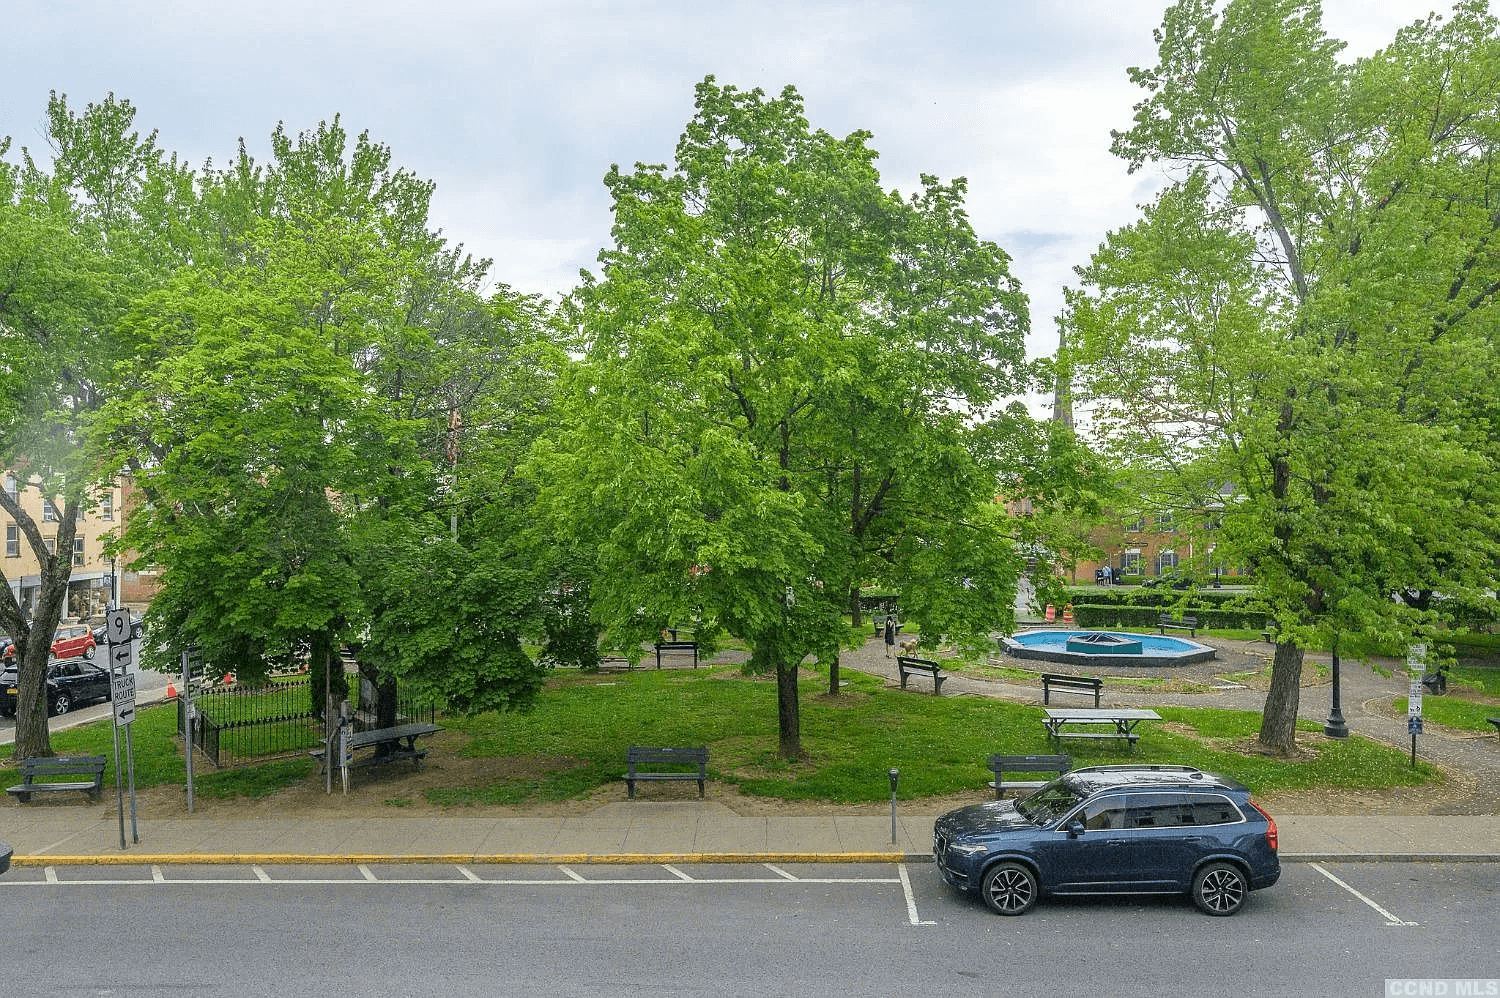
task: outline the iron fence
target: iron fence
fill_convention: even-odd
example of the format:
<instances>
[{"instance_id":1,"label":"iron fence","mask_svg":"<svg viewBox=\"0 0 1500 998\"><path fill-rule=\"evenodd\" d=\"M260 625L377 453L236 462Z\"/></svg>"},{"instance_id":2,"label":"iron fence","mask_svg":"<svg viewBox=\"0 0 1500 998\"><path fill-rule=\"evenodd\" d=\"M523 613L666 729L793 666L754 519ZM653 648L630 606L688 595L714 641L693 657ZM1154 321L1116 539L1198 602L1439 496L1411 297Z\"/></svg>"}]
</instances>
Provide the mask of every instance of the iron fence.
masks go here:
<instances>
[{"instance_id":1,"label":"iron fence","mask_svg":"<svg viewBox=\"0 0 1500 998\"><path fill-rule=\"evenodd\" d=\"M256 688L231 685L211 687L193 693L193 701L197 716L192 736L195 747L218 768L231 768L302 756L323 744L323 721L313 708L313 693L306 675ZM406 719L435 721L435 709L417 706L398 684L396 713ZM359 709L360 684L353 684L350 693L351 708ZM178 700L178 733L186 731L183 700Z\"/></svg>"}]
</instances>

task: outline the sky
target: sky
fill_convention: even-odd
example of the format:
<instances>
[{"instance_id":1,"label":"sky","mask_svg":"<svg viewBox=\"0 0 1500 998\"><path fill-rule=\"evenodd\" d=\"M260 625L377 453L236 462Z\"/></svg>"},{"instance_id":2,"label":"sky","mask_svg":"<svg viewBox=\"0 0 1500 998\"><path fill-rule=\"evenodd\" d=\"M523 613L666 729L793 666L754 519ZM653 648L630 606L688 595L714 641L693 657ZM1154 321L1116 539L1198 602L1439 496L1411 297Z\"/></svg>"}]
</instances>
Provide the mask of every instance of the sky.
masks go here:
<instances>
[{"instance_id":1,"label":"sky","mask_svg":"<svg viewBox=\"0 0 1500 998\"><path fill-rule=\"evenodd\" d=\"M1153 28L1160 24L1167 0L616 0L357 0L191 0L11 0L0 41L0 134L40 152L49 91L66 94L75 110L112 93L137 107L136 125L192 165L228 163L242 137L252 155L264 161L277 123L296 134L338 114L351 135L364 131L392 149L394 163L436 183L431 219L449 240L493 262L492 278L524 292L565 295L608 242L612 218L602 178L611 164L666 163L693 111L693 86L708 75L743 89L797 87L811 125L841 136L859 128L872 132L884 187L910 193L923 173L968 178L970 220L979 236L1002 246L1031 301L1030 355L1052 354L1062 290L1110 230L1129 223L1162 182L1149 168L1133 175L1109 152L1110 130L1128 128L1140 91L1127 81L1126 67L1154 65ZM1452 0L1324 0L1324 29L1349 43L1349 57L1374 53L1403 26Z\"/></svg>"}]
</instances>

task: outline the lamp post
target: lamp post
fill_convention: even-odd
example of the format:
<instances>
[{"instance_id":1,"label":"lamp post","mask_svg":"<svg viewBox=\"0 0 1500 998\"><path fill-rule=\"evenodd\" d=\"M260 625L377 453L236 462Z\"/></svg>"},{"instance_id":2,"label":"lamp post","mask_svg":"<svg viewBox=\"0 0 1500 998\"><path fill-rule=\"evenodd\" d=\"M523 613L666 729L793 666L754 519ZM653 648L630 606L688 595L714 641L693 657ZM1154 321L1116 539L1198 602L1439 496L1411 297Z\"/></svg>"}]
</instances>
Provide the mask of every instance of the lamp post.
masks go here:
<instances>
[{"instance_id":1,"label":"lamp post","mask_svg":"<svg viewBox=\"0 0 1500 998\"><path fill-rule=\"evenodd\" d=\"M1349 731L1342 714L1340 703L1340 660L1338 648L1338 635L1335 633L1332 644L1332 696L1330 713L1324 727L1325 735L1334 738L1348 738Z\"/></svg>"}]
</instances>

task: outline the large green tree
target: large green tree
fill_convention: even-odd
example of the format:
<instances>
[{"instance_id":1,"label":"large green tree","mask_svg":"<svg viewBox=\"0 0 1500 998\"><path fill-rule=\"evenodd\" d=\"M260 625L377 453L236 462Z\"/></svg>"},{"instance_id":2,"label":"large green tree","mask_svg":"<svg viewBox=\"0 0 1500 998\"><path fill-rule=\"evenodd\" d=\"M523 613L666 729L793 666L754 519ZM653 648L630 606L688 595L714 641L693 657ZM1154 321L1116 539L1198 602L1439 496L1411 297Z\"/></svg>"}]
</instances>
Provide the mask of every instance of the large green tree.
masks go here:
<instances>
[{"instance_id":1,"label":"large green tree","mask_svg":"<svg viewBox=\"0 0 1500 998\"><path fill-rule=\"evenodd\" d=\"M142 558L166 566L152 625L170 638L158 650L171 657L191 643L217 664L250 676L297 648L311 651L318 710L324 689L343 686L336 650L343 641L361 642L361 665L381 690L378 710L393 713L392 680L403 675L427 701L464 710L526 705L540 687L540 672L520 650L518 619L535 616L541 584L530 575L498 581L479 549L508 541L473 529L479 516L518 497L495 489L533 432L516 415L533 419L551 355L543 306L502 287L487 300L478 291L488 266L446 246L426 221L433 185L392 166L390 150L362 135L351 141L337 118L294 138L276 129L271 162L257 166L244 151L226 171L205 170L196 220L202 249L165 287L137 301L127 322L143 361L129 387L94 426L103 452L132 468L151 504L133 517L125 540ZM457 468L458 433L467 424L464 468Z\"/></svg>"},{"instance_id":2,"label":"large green tree","mask_svg":"<svg viewBox=\"0 0 1500 998\"><path fill-rule=\"evenodd\" d=\"M1027 419L999 403L1026 387L1023 356L1026 304L1001 249L976 237L964 212L965 184L927 177L909 198L882 190L867 132L841 138L810 128L800 96L790 86L777 96L719 85L710 77L696 89L696 113L678 142L674 164L613 168L605 179L614 201L613 246L601 253L602 276L587 276L574 301L585 353L570 378L559 432L538 450L538 464L551 473L543 498L561 535L598 552L591 585L608 643L632 655L665 626L693 626L705 642L726 631L750 643L752 668L777 675L779 748L786 759L802 754L797 671L809 655L834 666L847 629L841 619L864 583L874 580L900 588L903 609L930 640L983 641L991 629L1008 625L1019 564L1003 509L993 501L1010 430Z\"/></svg>"},{"instance_id":3,"label":"large green tree","mask_svg":"<svg viewBox=\"0 0 1500 998\"><path fill-rule=\"evenodd\" d=\"M80 445L88 420L113 393L117 366L130 357L130 344L120 337L117 322L134 294L160 284L186 250L178 238L189 206L184 199L183 170L157 148L154 134L143 136L134 129L135 108L112 95L80 112L54 92L46 108L45 157L24 150L19 166L4 161L9 142L0 140L0 467L16 471L20 488L36 488L60 515L50 551L42 530L18 500L0 491L0 509L15 522L42 569L36 598L23 606L0 569L0 627L16 638L19 664L16 753L23 757L51 755L44 680L51 636L66 607L78 518L117 470L96 464Z\"/></svg>"},{"instance_id":4,"label":"large green tree","mask_svg":"<svg viewBox=\"0 0 1500 998\"><path fill-rule=\"evenodd\" d=\"M1259 741L1274 752L1293 747L1303 647L1345 634L1389 646L1419 639L1440 619L1434 601L1391 596L1442 592L1467 602L1494 588L1497 545L1496 347L1500 205L1500 39L1483 3L1461 3L1447 19L1432 17L1407 27L1382 51L1349 64L1338 59L1342 44L1324 34L1319 4L1304 0L1184 0L1170 8L1158 33L1159 63L1130 74L1149 93L1113 148L1135 168L1164 166L1171 182L1136 224L1110 235L1068 296L1067 326L1082 393L1096 409L1099 429L1131 460L1206 503L1228 486L1234 490L1224 518L1223 546L1250 566L1281 628Z\"/></svg>"}]
</instances>

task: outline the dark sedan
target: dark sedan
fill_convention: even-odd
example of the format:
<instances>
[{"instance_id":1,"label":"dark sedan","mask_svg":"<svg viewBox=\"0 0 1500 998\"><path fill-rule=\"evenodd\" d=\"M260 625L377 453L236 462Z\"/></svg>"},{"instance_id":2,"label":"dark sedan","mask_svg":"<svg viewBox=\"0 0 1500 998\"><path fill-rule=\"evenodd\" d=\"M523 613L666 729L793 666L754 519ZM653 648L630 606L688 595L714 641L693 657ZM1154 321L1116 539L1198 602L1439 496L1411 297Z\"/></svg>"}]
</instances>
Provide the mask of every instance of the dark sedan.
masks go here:
<instances>
[{"instance_id":1,"label":"dark sedan","mask_svg":"<svg viewBox=\"0 0 1500 998\"><path fill-rule=\"evenodd\" d=\"M1097 766L1070 772L1019 801L992 801L955 810L938 819L934 827L934 853L940 873L949 884L978 895L996 913L1016 916L1029 910L1039 898L1048 895L1186 894L1208 915L1232 915L1240 909L1251 891L1269 887L1279 880L1278 835L1274 821L1250 799L1248 789L1237 783L1187 766Z\"/></svg>"},{"instance_id":2,"label":"dark sedan","mask_svg":"<svg viewBox=\"0 0 1500 998\"><path fill-rule=\"evenodd\" d=\"M65 714L76 707L90 703L109 700L111 695L111 682L109 673L104 668L85 661L54 662L48 666L46 688L48 710L51 715ZM0 674L0 715L10 719L16 715L18 699L18 673L12 669Z\"/></svg>"}]
</instances>

